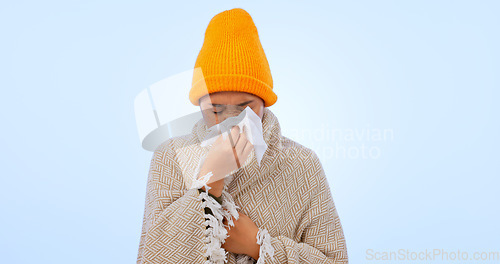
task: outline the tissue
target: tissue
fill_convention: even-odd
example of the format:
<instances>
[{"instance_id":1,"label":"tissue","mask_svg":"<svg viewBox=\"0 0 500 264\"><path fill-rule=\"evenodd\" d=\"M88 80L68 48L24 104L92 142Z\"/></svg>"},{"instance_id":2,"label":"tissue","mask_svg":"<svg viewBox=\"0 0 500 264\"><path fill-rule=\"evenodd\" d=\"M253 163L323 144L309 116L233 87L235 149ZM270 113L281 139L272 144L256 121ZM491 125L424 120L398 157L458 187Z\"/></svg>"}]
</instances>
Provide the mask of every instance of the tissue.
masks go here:
<instances>
[{"instance_id":1,"label":"tissue","mask_svg":"<svg viewBox=\"0 0 500 264\"><path fill-rule=\"evenodd\" d=\"M222 122L213 126L208 128L208 132L205 138L201 144L202 147L211 146L222 133L223 139L227 139L227 134L229 133L231 128L237 125L240 129L240 134L245 133L247 137L250 142L254 147L255 155L260 167L263 156L268 146L265 142L263 136L262 119L248 106L237 116L228 118ZM245 126L246 128L245 132L242 131Z\"/></svg>"}]
</instances>

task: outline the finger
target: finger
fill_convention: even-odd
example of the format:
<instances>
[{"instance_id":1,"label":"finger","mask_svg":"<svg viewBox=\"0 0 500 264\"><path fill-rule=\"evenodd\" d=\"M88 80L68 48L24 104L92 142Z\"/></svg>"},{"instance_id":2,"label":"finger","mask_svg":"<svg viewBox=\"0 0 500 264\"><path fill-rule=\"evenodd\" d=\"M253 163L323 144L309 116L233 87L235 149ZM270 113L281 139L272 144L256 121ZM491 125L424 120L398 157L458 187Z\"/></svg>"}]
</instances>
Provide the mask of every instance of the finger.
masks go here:
<instances>
[{"instance_id":1,"label":"finger","mask_svg":"<svg viewBox=\"0 0 500 264\"><path fill-rule=\"evenodd\" d=\"M232 148L233 154L234 155L237 167L238 168L242 167L241 166L240 163L239 159L240 160L239 156L237 152L236 148Z\"/></svg>"},{"instance_id":2,"label":"finger","mask_svg":"<svg viewBox=\"0 0 500 264\"><path fill-rule=\"evenodd\" d=\"M242 160L246 160L250 153L253 149L254 148L253 144L250 143L252 142L248 142L242 152L241 157Z\"/></svg>"},{"instance_id":3,"label":"finger","mask_svg":"<svg viewBox=\"0 0 500 264\"><path fill-rule=\"evenodd\" d=\"M231 146L234 148L239 140L240 134L240 129L237 125L232 128L231 129L230 134Z\"/></svg>"},{"instance_id":4,"label":"finger","mask_svg":"<svg viewBox=\"0 0 500 264\"><path fill-rule=\"evenodd\" d=\"M247 138L246 134L242 133L240 136L240 140L238 142L237 146L235 147L237 151L238 154L241 154L243 151L245 147L249 142L249 140Z\"/></svg>"},{"instance_id":5,"label":"finger","mask_svg":"<svg viewBox=\"0 0 500 264\"><path fill-rule=\"evenodd\" d=\"M240 133L239 132L239 126L234 126L236 127L231 128L231 132L229 135L229 139L231 143L231 145L237 168L239 168L241 167L238 155L238 153L235 147L236 147L236 145L239 140Z\"/></svg>"},{"instance_id":6,"label":"finger","mask_svg":"<svg viewBox=\"0 0 500 264\"><path fill-rule=\"evenodd\" d=\"M231 143L232 141L231 137L230 136L230 129L229 131L219 130L219 134L215 142L213 143L216 145L223 145L228 144L232 147Z\"/></svg>"},{"instance_id":7,"label":"finger","mask_svg":"<svg viewBox=\"0 0 500 264\"><path fill-rule=\"evenodd\" d=\"M221 143L219 142L223 141L223 134L219 132L219 133L215 142L216 143Z\"/></svg>"}]
</instances>

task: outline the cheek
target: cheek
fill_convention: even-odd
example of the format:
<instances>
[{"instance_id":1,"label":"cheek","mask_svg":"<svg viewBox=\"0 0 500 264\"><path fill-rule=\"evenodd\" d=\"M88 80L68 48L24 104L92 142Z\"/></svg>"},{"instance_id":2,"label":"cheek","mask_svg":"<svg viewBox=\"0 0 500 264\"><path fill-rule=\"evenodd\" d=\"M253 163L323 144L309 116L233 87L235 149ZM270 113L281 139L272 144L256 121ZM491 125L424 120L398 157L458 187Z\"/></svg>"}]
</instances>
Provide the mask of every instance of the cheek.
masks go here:
<instances>
[{"instance_id":1,"label":"cheek","mask_svg":"<svg viewBox=\"0 0 500 264\"><path fill-rule=\"evenodd\" d=\"M210 127L214 125L215 125L216 121L215 117L213 116L208 116L210 115L204 117L205 123L208 127Z\"/></svg>"},{"instance_id":2,"label":"cheek","mask_svg":"<svg viewBox=\"0 0 500 264\"><path fill-rule=\"evenodd\" d=\"M216 122L215 115L210 111L204 110L206 111L202 111L202 114L205 124L209 127L213 126L215 123Z\"/></svg>"},{"instance_id":3,"label":"cheek","mask_svg":"<svg viewBox=\"0 0 500 264\"><path fill-rule=\"evenodd\" d=\"M217 114L209 113L205 119L205 121L208 127L211 127L215 125L221 121L221 117L216 115Z\"/></svg>"},{"instance_id":4,"label":"cheek","mask_svg":"<svg viewBox=\"0 0 500 264\"><path fill-rule=\"evenodd\" d=\"M256 105L258 106L253 106L252 109L262 120L263 111L263 107L260 105Z\"/></svg>"}]
</instances>

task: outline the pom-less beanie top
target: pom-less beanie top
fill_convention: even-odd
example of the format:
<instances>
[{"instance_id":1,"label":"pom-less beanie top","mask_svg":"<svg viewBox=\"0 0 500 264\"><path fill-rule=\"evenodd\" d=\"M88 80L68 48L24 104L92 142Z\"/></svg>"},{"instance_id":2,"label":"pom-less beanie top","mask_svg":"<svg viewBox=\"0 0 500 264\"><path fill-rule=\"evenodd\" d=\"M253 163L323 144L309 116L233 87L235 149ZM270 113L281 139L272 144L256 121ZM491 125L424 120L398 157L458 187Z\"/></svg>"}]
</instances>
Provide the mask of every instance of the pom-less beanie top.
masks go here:
<instances>
[{"instance_id":1,"label":"pom-less beanie top","mask_svg":"<svg viewBox=\"0 0 500 264\"><path fill-rule=\"evenodd\" d=\"M277 101L277 96L273 91L273 81L269 65L258 35L257 28L248 12L240 8L236 8L229 10L223 11L212 18L206 30L203 44L196 61L189 98L192 104L198 107L200 98L207 94L224 91L234 91L250 93L263 99L266 108L272 105Z\"/></svg>"}]
</instances>

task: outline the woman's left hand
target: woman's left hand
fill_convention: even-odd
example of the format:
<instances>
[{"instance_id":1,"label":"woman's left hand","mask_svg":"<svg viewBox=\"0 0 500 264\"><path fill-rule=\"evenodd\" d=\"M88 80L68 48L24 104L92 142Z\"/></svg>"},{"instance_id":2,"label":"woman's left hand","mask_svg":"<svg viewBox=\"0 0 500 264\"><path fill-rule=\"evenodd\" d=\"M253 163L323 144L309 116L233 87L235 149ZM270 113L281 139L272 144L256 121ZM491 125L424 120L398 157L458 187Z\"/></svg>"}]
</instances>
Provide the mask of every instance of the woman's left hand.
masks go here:
<instances>
[{"instance_id":1,"label":"woman's left hand","mask_svg":"<svg viewBox=\"0 0 500 264\"><path fill-rule=\"evenodd\" d=\"M257 238L258 228L254 222L246 215L240 212L238 220L233 219L234 223L234 227L225 227L228 233L228 237L226 238L225 243L221 245L225 250L237 254L245 254L257 260L259 255L260 245L257 244ZM223 224L228 225L227 219L224 217Z\"/></svg>"}]
</instances>

